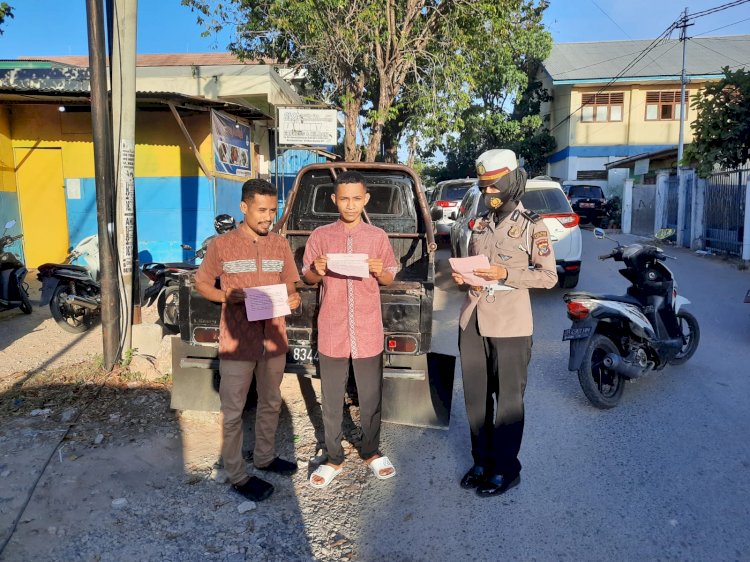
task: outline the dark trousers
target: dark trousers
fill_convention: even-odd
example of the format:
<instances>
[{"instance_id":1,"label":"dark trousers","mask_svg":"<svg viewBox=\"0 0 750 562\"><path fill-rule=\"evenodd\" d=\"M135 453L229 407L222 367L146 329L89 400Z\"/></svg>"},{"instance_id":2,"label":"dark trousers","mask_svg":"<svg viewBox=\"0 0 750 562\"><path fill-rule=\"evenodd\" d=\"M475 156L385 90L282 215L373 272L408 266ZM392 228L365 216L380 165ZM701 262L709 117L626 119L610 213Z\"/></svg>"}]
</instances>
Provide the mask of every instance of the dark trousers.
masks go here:
<instances>
[{"instance_id":1,"label":"dark trousers","mask_svg":"<svg viewBox=\"0 0 750 562\"><path fill-rule=\"evenodd\" d=\"M472 452L474 463L485 468L486 473L513 477L520 473L521 467L518 457L522 439L524 423L524 409L523 398L527 380L527 369L531 356L532 336L503 338L482 337L479 332L476 309L466 329L459 331L459 343L466 408L471 432Z\"/></svg>"},{"instance_id":2,"label":"dark trousers","mask_svg":"<svg viewBox=\"0 0 750 562\"><path fill-rule=\"evenodd\" d=\"M341 443L343 436L342 428L344 399L349 372L350 358L331 358L319 353L322 400L322 408L325 436L325 441L329 462L338 465L344 462L344 453ZM364 460L378 453L381 423L381 411L383 372L383 355L359 359L351 359L356 383L359 402L362 436L360 455Z\"/></svg>"}]
</instances>

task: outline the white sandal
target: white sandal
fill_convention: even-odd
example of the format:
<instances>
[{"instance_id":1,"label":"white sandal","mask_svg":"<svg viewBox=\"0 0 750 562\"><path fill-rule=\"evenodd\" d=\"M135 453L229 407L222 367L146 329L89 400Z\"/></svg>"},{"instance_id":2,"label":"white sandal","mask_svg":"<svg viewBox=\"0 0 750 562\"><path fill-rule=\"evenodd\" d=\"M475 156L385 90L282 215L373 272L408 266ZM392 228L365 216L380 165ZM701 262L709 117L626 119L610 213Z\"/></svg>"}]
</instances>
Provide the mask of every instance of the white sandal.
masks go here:
<instances>
[{"instance_id":1,"label":"white sandal","mask_svg":"<svg viewBox=\"0 0 750 562\"><path fill-rule=\"evenodd\" d=\"M322 464L310 475L310 485L314 488L320 489L328 486L338 474L342 472L343 466L337 469L332 466L327 464ZM316 476L323 479L323 483L317 483L312 480Z\"/></svg>"},{"instance_id":2,"label":"white sandal","mask_svg":"<svg viewBox=\"0 0 750 562\"><path fill-rule=\"evenodd\" d=\"M393 477L396 473L395 469L390 461L387 456L381 456L367 463L375 477L381 480L385 480ZM394 469L393 471L385 475L381 474L381 471L388 468Z\"/></svg>"}]
</instances>

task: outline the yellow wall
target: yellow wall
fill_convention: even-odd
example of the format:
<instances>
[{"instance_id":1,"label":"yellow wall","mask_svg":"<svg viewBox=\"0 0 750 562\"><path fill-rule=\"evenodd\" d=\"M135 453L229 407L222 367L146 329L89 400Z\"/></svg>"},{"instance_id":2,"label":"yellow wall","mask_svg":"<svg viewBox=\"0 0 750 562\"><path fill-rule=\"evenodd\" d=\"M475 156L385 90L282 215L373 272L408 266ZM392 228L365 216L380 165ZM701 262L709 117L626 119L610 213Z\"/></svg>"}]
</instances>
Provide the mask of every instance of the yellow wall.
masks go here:
<instances>
[{"instance_id":1,"label":"yellow wall","mask_svg":"<svg viewBox=\"0 0 750 562\"><path fill-rule=\"evenodd\" d=\"M581 122L581 111L576 111L571 120L572 133L571 145L656 145L677 144L679 136L679 120L659 121L649 121L645 120L646 102L646 92L653 91L679 90L679 83L661 83L648 85L623 85L608 87L605 92L624 92L623 118L622 122ZM571 104L573 111L581 106L583 93L599 93L601 86L575 87L572 91ZM688 102L685 129L685 142L692 141L692 131L689 124L695 119L695 111L689 108ZM689 84L689 90L691 98L704 84ZM558 144L557 150L565 147Z\"/></svg>"},{"instance_id":2,"label":"yellow wall","mask_svg":"<svg viewBox=\"0 0 750 562\"><path fill-rule=\"evenodd\" d=\"M0 191L8 191L12 192L16 191L16 182L13 159L13 152L11 140L12 137L8 109L0 105Z\"/></svg>"},{"instance_id":3,"label":"yellow wall","mask_svg":"<svg viewBox=\"0 0 750 562\"><path fill-rule=\"evenodd\" d=\"M10 120L12 127L12 147L61 147L63 156L63 170L65 178L94 178L94 154L91 136L91 120L89 112L59 112L56 105L18 105L12 107ZM138 111L136 118L136 177L167 177L203 175L189 143L171 113L165 105L165 111ZM213 169L209 113L203 112L181 117L209 168ZM3 118L0 110L0 162L4 162L3 127ZM6 178L3 172L0 180L5 186Z\"/></svg>"}]
</instances>

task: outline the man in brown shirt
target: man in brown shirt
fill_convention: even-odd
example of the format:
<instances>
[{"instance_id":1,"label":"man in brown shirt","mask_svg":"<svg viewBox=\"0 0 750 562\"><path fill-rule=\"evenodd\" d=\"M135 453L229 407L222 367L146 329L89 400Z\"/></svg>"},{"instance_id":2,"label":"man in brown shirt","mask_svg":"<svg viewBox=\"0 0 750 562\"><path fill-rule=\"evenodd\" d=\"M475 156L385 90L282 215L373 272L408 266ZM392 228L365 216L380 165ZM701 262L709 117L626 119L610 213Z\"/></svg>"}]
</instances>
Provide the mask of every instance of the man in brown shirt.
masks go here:
<instances>
[{"instance_id":1,"label":"man in brown shirt","mask_svg":"<svg viewBox=\"0 0 750 562\"><path fill-rule=\"evenodd\" d=\"M271 495L274 486L264 480L247 474L242 452L242 414L254 372L256 376L258 394L253 461L256 468L290 476L296 471L298 465L275 456L275 437L281 404L280 386L286 362L287 342L285 320L281 317L251 322L247 320L244 288L286 283L290 309L296 309L302 300L294 288L299 277L290 247L284 238L270 231L277 209L277 191L268 181L253 179L243 185L240 206L244 219L239 228L216 238L211 243L195 277L196 289L207 299L222 303L219 342L220 376L220 394L223 430L222 455L227 474L234 490L251 501L262 501Z\"/></svg>"},{"instance_id":2,"label":"man in brown shirt","mask_svg":"<svg viewBox=\"0 0 750 562\"><path fill-rule=\"evenodd\" d=\"M469 251L470 255L486 255L490 263L490 268L473 270L473 274L493 284L487 287L471 287L461 309L459 343L465 399L471 434L473 465L461 481L461 486L469 489L476 488L477 495L484 497L499 495L520 482L521 465L518 459L524 424L523 398L531 353L533 328L529 288L553 288L557 282L556 265L549 234L541 217L525 209L519 201L525 190L526 172L518 166L515 154L509 150L491 150L481 154L477 161L479 182L489 213L477 221L472 232ZM455 272L452 277L458 285L464 284L464 278Z\"/></svg>"}]
</instances>

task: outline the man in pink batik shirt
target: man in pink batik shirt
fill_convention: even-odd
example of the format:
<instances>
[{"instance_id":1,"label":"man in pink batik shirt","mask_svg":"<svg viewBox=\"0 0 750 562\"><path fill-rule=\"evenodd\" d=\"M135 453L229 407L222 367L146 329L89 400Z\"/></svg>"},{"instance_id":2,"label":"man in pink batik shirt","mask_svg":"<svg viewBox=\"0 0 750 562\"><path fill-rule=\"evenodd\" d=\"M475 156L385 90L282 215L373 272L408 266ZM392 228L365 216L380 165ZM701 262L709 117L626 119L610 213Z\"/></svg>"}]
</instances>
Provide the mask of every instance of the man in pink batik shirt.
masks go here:
<instances>
[{"instance_id":1,"label":"man in pink batik shirt","mask_svg":"<svg viewBox=\"0 0 750 562\"><path fill-rule=\"evenodd\" d=\"M339 175L335 182L332 197L340 215L336 222L314 230L306 244L302 272L306 283L321 283L319 316L317 321L323 416L328 462L318 467L310 477L311 486L324 489L341 471L344 459L342 423L344 398L350 362L353 367L359 398L362 433L360 455L378 479L386 479L395 475L395 470L389 459L379 453L381 414L384 338L379 287L391 284L399 268L386 232L362 221L363 210L370 198L363 175L354 170ZM367 254L369 276L364 278L344 276L328 270L328 254Z\"/></svg>"}]
</instances>

